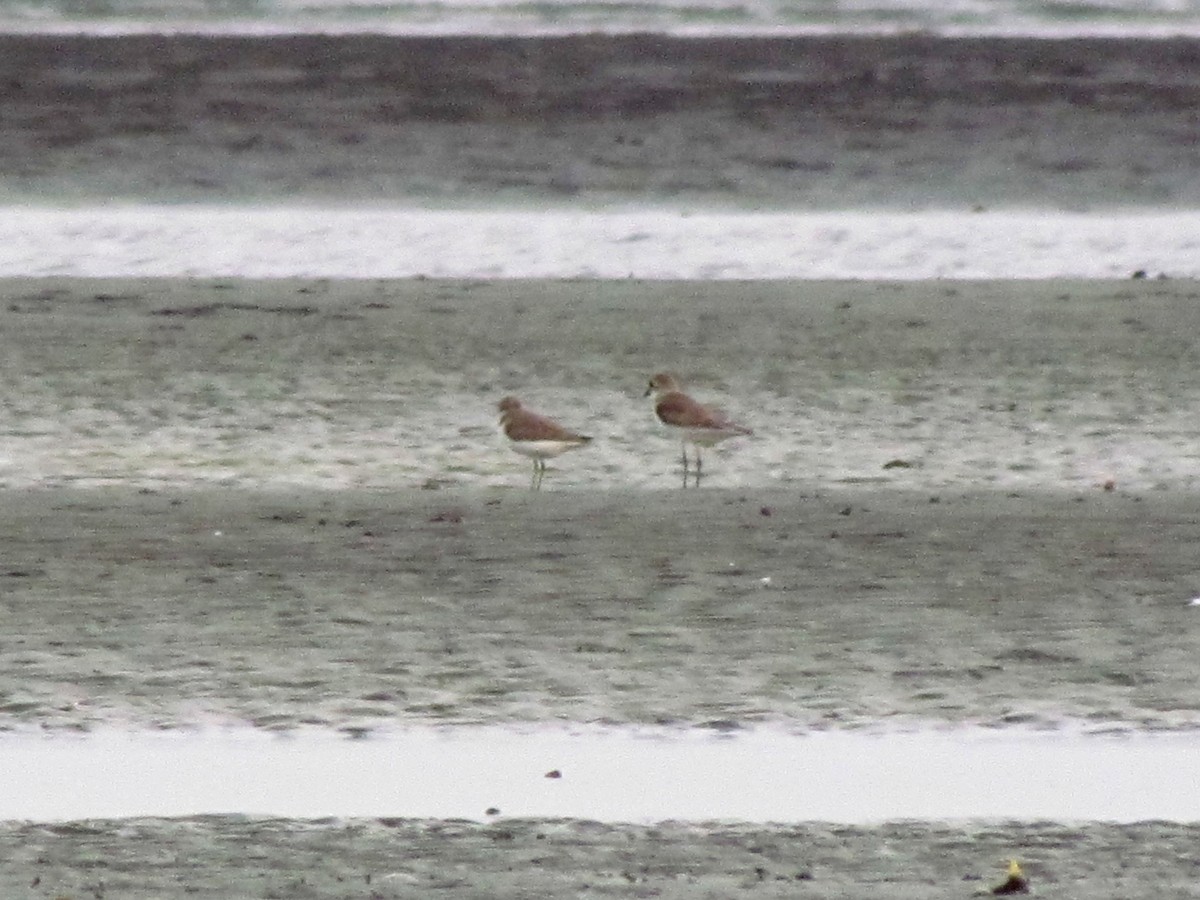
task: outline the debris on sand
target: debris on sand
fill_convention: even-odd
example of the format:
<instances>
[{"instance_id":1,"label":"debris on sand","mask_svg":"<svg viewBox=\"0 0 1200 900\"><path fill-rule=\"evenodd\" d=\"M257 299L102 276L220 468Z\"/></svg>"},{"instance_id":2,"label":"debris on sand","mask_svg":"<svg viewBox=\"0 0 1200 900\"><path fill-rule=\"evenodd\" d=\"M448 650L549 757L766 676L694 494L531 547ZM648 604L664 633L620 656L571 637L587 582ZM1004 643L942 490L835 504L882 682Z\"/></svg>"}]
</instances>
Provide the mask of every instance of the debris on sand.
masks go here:
<instances>
[{"instance_id":1,"label":"debris on sand","mask_svg":"<svg viewBox=\"0 0 1200 900\"><path fill-rule=\"evenodd\" d=\"M1001 884L992 889L991 893L994 895L1029 894L1029 883L1016 859L1012 859L1009 863L1007 879Z\"/></svg>"}]
</instances>

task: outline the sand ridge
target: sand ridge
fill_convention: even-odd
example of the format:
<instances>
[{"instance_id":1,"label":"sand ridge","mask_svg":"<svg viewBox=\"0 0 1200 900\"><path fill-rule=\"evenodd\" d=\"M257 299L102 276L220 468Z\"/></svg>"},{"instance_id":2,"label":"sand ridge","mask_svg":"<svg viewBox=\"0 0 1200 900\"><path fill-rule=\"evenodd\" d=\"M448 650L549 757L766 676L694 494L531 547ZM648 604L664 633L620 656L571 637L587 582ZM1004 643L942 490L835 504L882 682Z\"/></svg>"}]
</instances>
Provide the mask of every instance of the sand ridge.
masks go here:
<instances>
[{"instance_id":1,"label":"sand ridge","mask_svg":"<svg viewBox=\"0 0 1200 900\"><path fill-rule=\"evenodd\" d=\"M0 92L6 112L0 154L6 173L0 199L11 202L308 200L370 203L681 202L826 208L1006 205L1083 209L1115 205L1195 206L1200 199L1200 162L1193 150L1199 69L1195 40L940 38L924 35L877 36L674 38L651 35L580 35L550 38L327 36L258 37L0 35Z\"/></svg>"},{"instance_id":2,"label":"sand ridge","mask_svg":"<svg viewBox=\"0 0 1200 900\"><path fill-rule=\"evenodd\" d=\"M8 486L225 484L252 487L503 487L523 484L523 467L499 440L494 403L509 392L597 437L593 447L555 462L552 483L560 487L671 487L677 483L678 447L658 426L642 393L650 373L675 370L699 398L737 413L757 434L722 445L707 468L709 486L799 488L871 482L911 488L1085 489L1112 482L1129 491L1191 489L1200 473L1191 413L1198 400L1188 335L1200 327L1192 281L870 283L866 282L316 281L16 279L4 282L2 373L9 435L0 449L0 483Z\"/></svg>"}]
</instances>

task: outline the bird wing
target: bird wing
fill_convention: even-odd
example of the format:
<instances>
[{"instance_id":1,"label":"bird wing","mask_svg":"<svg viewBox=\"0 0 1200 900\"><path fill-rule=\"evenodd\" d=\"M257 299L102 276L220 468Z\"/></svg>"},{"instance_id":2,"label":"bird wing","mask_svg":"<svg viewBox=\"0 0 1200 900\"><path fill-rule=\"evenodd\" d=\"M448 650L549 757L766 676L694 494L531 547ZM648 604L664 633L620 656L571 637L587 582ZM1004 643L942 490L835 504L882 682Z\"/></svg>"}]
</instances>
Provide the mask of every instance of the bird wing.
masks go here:
<instances>
[{"instance_id":1,"label":"bird wing","mask_svg":"<svg viewBox=\"0 0 1200 900\"><path fill-rule=\"evenodd\" d=\"M548 417L522 409L520 415L510 416L504 430L510 439L520 441L538 441L542 440L565 441L586 441L585 437L564 427Z\"/></svg>"},{"instance_id":2,"label":"bird wing","mask_svg":"<svg viewBox=\"0 0 1200 900\"><path fill-rule=\"evenodd\" d=\"M661 397L656 405L656 412L661 421L669 425L687 428L700 428L723 429L736 427L725 415L701 404L682 392L669 392Z\"/></svg>"}]
</instances>

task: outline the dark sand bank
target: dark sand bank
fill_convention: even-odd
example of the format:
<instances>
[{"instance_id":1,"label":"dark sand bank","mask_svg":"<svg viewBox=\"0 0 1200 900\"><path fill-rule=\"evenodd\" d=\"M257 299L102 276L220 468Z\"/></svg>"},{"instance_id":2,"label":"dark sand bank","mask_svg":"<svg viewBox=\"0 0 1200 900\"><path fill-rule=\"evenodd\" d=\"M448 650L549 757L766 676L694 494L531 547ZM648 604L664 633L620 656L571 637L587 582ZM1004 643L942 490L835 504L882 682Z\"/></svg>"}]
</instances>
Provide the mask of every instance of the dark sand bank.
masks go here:
<instances>
[{"instance_id":1,"label":"dark sand bank","mask_svg":"<svg viewBox=\"0 0 1200 900\"><path fill-rule=\"evenodd\" d=\"M1200 156L1194 147L1200 96L1200 43L1190 40L1145 40L894 37L686 38L587 35L557 38L277 37L89 37L0 35L0 200L12 202L126 199L371 201L473 203L516 200L685 201L784 206L1054 205L1081 209L1098 204L1194 205L1200 201Z\"/></svg>"},{"instance_id":2,"label":"dark sand bank","mask_svg":"<svg viewBox=\"0 0 1200 900\"><path fill-rule=\"evenodd\" d=\"M492 824L395 820L302 822L238 817L207 817L198 819L99 821L47 826L14 824L0 825L0 891L10 897L235 898L357 898L380 900L428 895L458 898L662 897L667 898L838 898L884 897L911 900L970 897L1000 883L1009 857L1021 858L1035 895L1066 900L1194 898L1200 827L1153 823L1124 826L996 823L966 825L899 823L870 828L816 824L780 827L731 824L627 826L580 822L502 820Z\"/></svg>"},{"instance_id":3,"label":"dark sand bank","mask_svg":"<svg viewBox=\"0 0 1200 900\"><path fill-rule=\"evenodd\" d=\"M4 724L86 728L106 722L175 727L214 721L282 728L310 725L357 730L419 722L587 721L735 726L769 719L818 728L921 721L1052 724L1070 716L1101 728L1195 726L1200 720L1195 664L1198 652L1195 553L1200 527L1190 495L940 493L876 489L524 492L303 491L263 493L220 488L147 492L125 489L8 491L0 511L5 652L0 658Z\"/></svg>"}]
</instances>

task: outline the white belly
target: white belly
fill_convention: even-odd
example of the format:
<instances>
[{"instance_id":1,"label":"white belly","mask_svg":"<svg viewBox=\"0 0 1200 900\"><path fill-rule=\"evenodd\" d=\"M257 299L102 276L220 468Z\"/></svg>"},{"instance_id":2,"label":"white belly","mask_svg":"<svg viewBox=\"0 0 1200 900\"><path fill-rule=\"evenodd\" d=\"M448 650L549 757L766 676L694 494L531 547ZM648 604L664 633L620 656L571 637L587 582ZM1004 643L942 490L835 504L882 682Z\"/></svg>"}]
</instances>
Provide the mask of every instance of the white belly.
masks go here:
<instances>
[{"instance_id":1,"label":"white belly","mask_svg":"<svg viewBox=\"0 0 1200 900\"><path fill-rule=\"evenodd\" d=\"M510 441L510 445L515 452L527 457L537 459L546 459L556 457L569 450L579 447L581 443L571 442L547 440L543 441Z\"/></svg>"}]
</instances>

